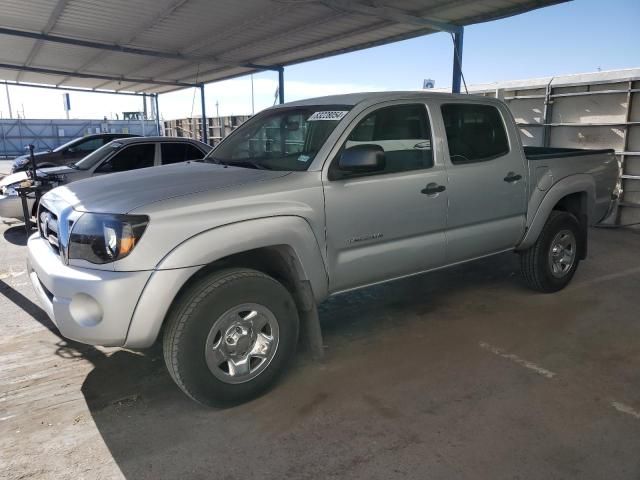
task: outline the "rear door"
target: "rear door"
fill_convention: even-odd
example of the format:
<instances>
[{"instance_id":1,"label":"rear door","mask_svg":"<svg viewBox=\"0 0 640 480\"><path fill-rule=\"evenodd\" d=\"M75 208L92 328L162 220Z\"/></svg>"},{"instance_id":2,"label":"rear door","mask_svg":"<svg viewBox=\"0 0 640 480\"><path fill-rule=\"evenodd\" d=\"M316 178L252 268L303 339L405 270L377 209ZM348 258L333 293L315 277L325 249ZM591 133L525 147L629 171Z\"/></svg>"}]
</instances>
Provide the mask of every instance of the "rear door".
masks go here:
<instances>
[{"instance_id":1,"label":"rear door","mask_svg":"<svg viewBox=\"0 0 640 480\"><path fill-rule=\"evenodd\" d=\"M354 127L344 133L339 142L339 148L323 177L325 198L327 253L330 273L330 288L334 292L406 275L442 265L445 257L445 228L447 205L447 191L435 186L446 187L446 170L434 152L428 111L424 103L395 102L388 106L371 108L363 112L354 123ZM362 144L380 145L385 151L386 167L382 172L350 174L339 170L338 161L343 149ZM432 187L428 195L427 189L428 184Z\"/></svg>"},{"instance_id":2,"label":"rear door","mask_svg":"<svg viewBox=\"0 0 640 480\"><path fill-rule=\"evenodd\" d=\"M508 134L505 119L508 112L500 110L497 106L478 102L448 101L440 105L447 146L446 164L448 179L447 187L449 202L447 229L447 263L452 263L508 249L514 247L523 234L526 214L526 166L520 145L514 138L514 131Z\"/></svg>"}]
</instances>

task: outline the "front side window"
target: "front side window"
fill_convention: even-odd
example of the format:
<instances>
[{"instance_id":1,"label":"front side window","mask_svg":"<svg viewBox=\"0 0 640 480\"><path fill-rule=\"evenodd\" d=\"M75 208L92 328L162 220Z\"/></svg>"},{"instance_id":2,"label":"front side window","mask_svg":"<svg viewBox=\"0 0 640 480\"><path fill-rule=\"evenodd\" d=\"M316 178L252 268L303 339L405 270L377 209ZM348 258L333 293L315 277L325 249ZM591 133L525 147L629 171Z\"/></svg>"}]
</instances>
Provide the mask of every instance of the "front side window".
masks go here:
<instances>
[{"instance_id":1,"label":"front side window","mask_svg":"<svg viewBox=\"0 0 640 480\"><path fill-rule=\"evenodd\" d=\"M385 158L385 169L374 174L391 173L424 169L433 167L433 154L429 121L425 106L421 104L412 104L408 105L399 105L381 108L369 114L357 124L348 137L341 151L359 145L378 145L384 150ZM338 167L338 158L331 164L332 174L336 178L341 176L335 171Z\"/></svg>"},{"instance_id":2,"label":"front side window","mask_svg":"<svg viewBox=\"0 0 640 480\"><path fill-rule=\"evenodd\" d=\"M122 148L123 144L117 141L113 141L96 150L75 163L68 164L72 167L81 170L88 170L113 154L113 152Z\"/></svg>"},{"instance_id":3,"label":"front side window","mask_svg":"<svg viewBox=\"0 0 640 480\"><path fill-rule=\"evenodd\" d=\"M489 105L455 103L442 105L441 109L448 143L450 157L452 164L463 164L490 160L509 153L509 146L503 121L497 108Z\"/></svg>"},{"instance_id":4,"label":"front side window","mask_svg":"<svg viewBox=\"0 0 640 480\"><path fill-rule=\"evenodd\" d=\"M143 144L127 146L101 165L95 171L99 173L112 173L132 170L154 166L155 148L155 144Z\"/></svg>"},{"instance_id":5,"label":"front side window","mask_svg":"<svg viewBox=\"0 0 640 480\"><path fill-rule=\"evenodd\" d=\"M288 171L302 171L308 168L324 143L340 121L348 112L351 107L342 105L323 105L285 108L267 111L254 117L236 130L206 157L205 161L240 167Z\"/></svg>"}]
</instances>

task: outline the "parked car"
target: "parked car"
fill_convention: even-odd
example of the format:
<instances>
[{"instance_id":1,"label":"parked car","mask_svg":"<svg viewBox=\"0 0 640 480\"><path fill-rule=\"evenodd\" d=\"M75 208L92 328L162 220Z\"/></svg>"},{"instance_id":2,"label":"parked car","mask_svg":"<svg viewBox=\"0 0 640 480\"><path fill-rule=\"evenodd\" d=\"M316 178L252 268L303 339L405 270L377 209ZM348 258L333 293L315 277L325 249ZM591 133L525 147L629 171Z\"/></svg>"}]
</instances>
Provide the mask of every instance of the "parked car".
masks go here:
<instances>
[{"instance_id":1,"label":"parked car","mask_svg":"<svg viewBox=\"0 0 640 480\"><path fill-rule=\"evenodd\" d=\"M39 176L51 178L58 185L66 184L79 180L109 173L128 171L159 165L163 165L190 160L202 159L212 148L208 145L195 140L179 137L134 137L120 139L112 141L77 162L61 167L42 168L38 170ZM30 182L27 172L18 172L3 178L0 182L0 217L13 218L23 220L22 204L16 190L23 182ZM37 207L33 198L28 200L29 211L35 214Z\"/></svg>"},{"instance_id":2,"label":"parked car","mask_svg":"<svg viewBox=\"0 0 640 480\"><path fill-rule=\"evenodd\" d=\"M105 133L101 134L89 135L72 140L52 150L34 153L37 167L43 168L69 164L82 158L106 144L116 139L121 138L135 137L136 135L121 133ZM13 173L29 169L29 155L23 155L14 159L11 172Z\"/></svg>"},{"instance_id":3,"label":"parked car","mask_svg":"<svg viewBox=\"0 0 640 480\"><path fill-rule=\"evenodd\" d=\"M507 251L519 252L524 280L534 291L555 292L566 286L587 254L587 226L603 219L609 211L619 170L613 150L522 148L519 130L504 102L484 97L418 92L388 92L319 98L272 107L253 117L220 143L202 162L190 162L87 180L54 189L43 197L39 212L39 232L28 240L28 270L39 300L64 336L84 343L135 348L149 347L162 335L166 365L175 382L189 397L208 405L233 404L255 397L271 386L293 357L302 318L306 331L318 332L316 305L334 294L425 272Z\"/></svg>"}]
</instances>

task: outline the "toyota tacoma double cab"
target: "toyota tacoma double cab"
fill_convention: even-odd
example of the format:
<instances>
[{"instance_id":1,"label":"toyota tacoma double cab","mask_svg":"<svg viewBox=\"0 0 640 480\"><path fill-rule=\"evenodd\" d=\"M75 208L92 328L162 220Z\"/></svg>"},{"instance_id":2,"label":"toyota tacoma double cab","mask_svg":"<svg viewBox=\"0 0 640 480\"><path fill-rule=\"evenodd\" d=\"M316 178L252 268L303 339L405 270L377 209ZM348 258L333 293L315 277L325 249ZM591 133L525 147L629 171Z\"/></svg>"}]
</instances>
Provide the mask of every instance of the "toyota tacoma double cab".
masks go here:
<instances>
[{"instance_id":1,"label":"toyota tacoma double cab","mask_svg":"<svg viewBox=\"0 0 640 480\"><path fill-rule=\"evenodd\" d=\"M213 149L204 159L83 180L53 189L42 198L38 213L38 231L28 239L28 272L41 304L64 337L90 344L144 349L161 337L167 367L176 384L191 398L208 406L235 404L257 396L272 386L292 359L301 330L313 343L320 333L316 306L328 296L512 250L520 254L523 278L534 291L555 292L566 286L587 254L587 227L603 219L610 208L619 173L614 151L523 147L519 131L506 105L497 99L425 92L388 92L330 96L274 106L254 116Z\"/></svg>"}]
</instances>

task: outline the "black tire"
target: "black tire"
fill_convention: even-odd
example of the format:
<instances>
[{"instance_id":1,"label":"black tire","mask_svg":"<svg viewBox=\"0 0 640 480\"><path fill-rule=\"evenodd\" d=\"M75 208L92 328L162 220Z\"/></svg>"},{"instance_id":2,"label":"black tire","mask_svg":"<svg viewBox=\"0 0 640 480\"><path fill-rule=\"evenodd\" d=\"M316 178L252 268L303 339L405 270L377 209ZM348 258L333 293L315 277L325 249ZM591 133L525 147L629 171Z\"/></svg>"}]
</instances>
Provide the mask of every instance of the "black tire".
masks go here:
<instances>
[{"instance_id":1,"label":"black tire","mask_svg":"<svg viewBox=\"0 0 640 480\"><path fill-rule=\"evenodd\" d=\"M286 288L273 278L258 271L247 269L229 269L208 274L187 288L180 296L169 313L163 339L163 349L165 361L170 374L182 391L194 400L208 406L224 407L241 403L257 397L268 390L285 370L294 354L298 338L299 320L294 300ZM274 355L266 367L255 377L243 383L226 383L215 376L209 368L205 356L205 346L209 333L217 320L230 309L246 303L261 304L270 310L278 322L279 338Z\"/></svg>"},{"instance_id":2,"label":"black tire","mask_svg":"<svg viewBox=\"0 0 640 480\"><path fill-rule=\"evenodd\" d=\"M529 249L521 253L521 270L526 283L531 289L545 293L551 293L563 289L572 279L577 269L580 259L579 251L582 252L583 234L579 222L573 214L567 212L554 210L552 211L537 240ZM565 229L571 231L575 239L574 252L574 258L570 268L558 278L553 274L549 259L550 252L554 238Z\"/></svg>"}]
</instances>

